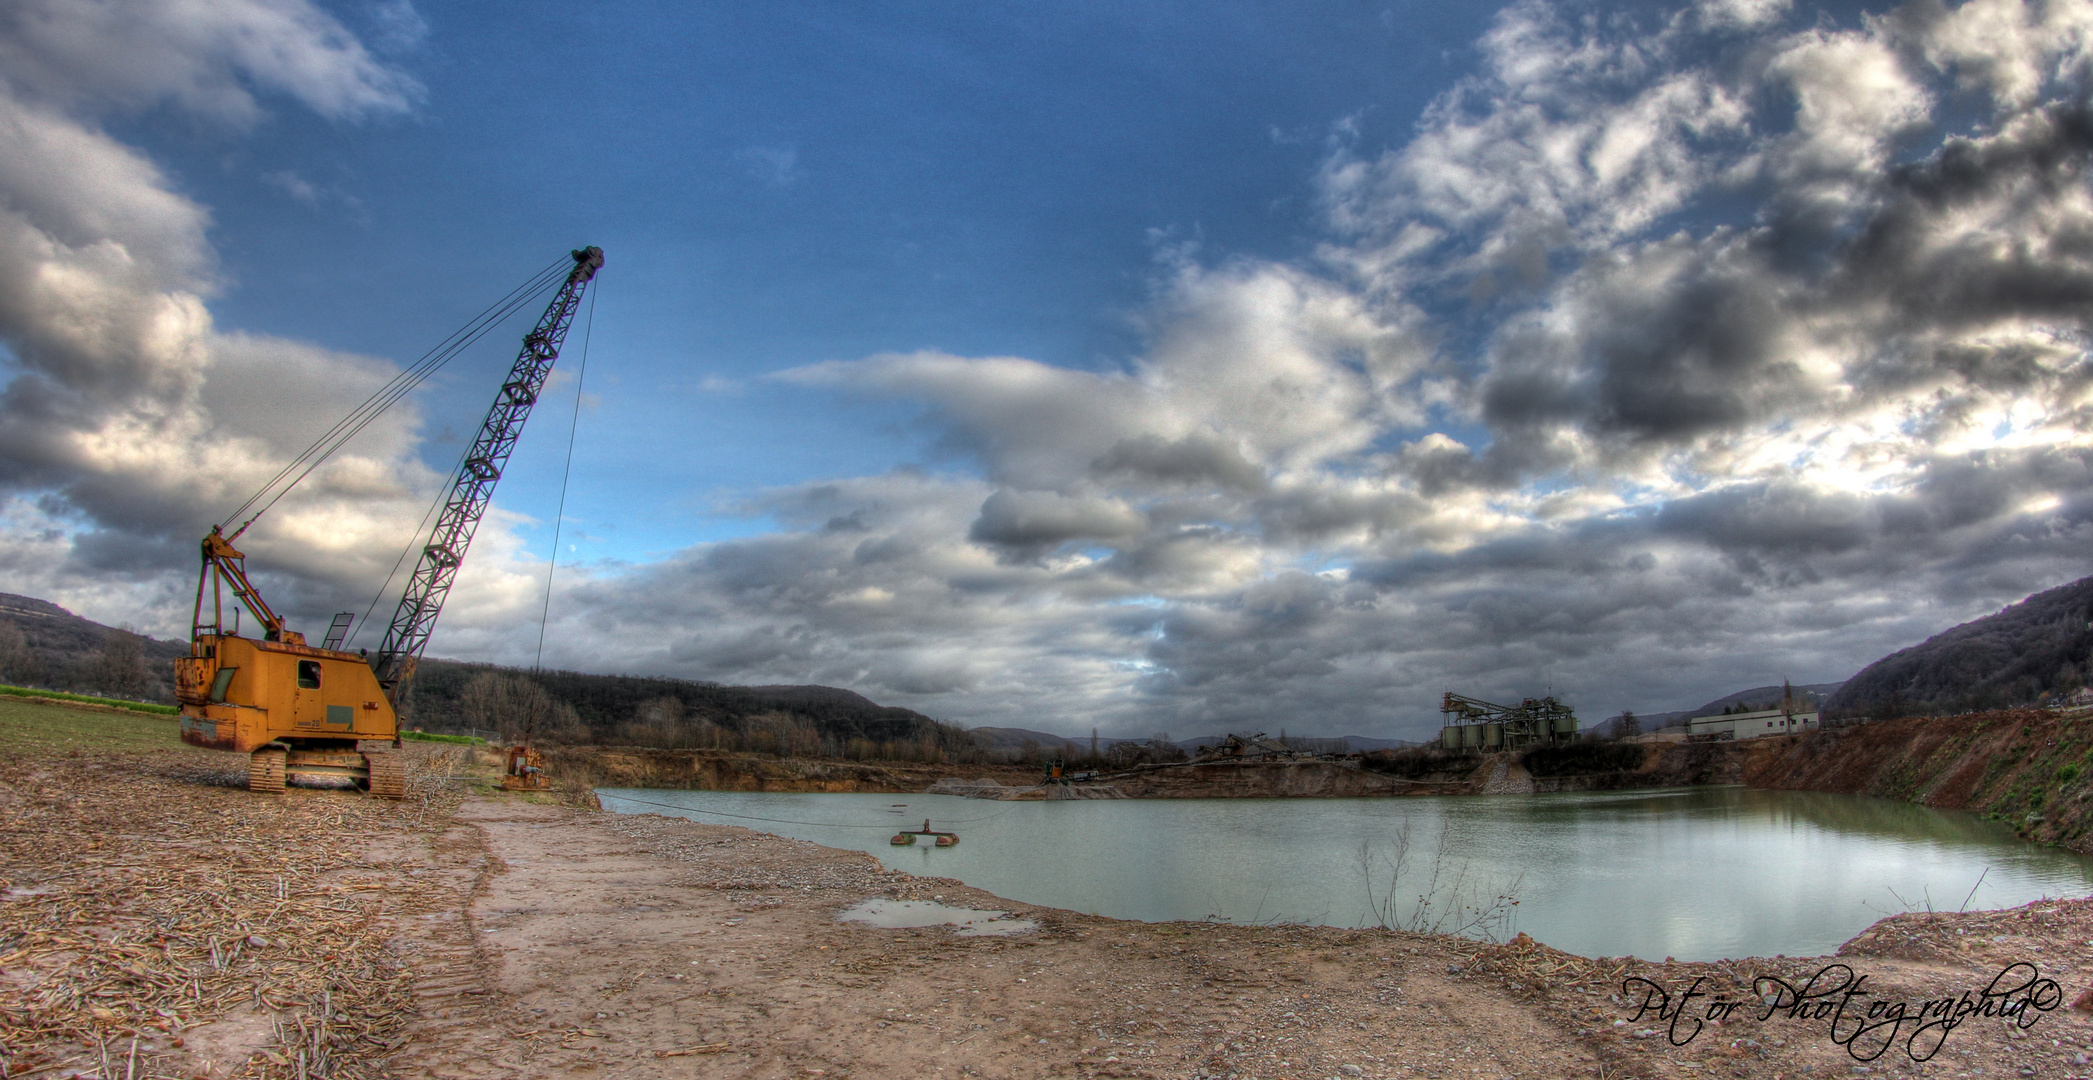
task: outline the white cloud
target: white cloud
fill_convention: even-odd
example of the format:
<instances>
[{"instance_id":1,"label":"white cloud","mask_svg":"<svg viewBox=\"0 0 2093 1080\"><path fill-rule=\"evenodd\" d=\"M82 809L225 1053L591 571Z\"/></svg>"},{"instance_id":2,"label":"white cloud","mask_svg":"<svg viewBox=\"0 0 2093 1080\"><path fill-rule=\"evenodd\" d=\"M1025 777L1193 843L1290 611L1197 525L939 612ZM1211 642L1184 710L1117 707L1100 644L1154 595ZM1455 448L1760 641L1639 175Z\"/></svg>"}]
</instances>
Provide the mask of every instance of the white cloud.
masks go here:
<instances>
[{"instance_id":1,"label":"white cloud","mask_svg":"<svg viewBox=\"0 0 2093 1080\"><path fill-rule=\"evenodd\" d=\"M15 0L0 10L0 73L15 95L87 114L110 108L143 109L165 104L196 117L236 125L250 123L262 114L254 89L283 94L330 118L344 119L408 109L422 92L412 77L378 62L341 24L307 0ZM411 5L393 4L390 19L396 24L412 13Z\"/></svg>"},{"instance_id":2,"label":"white cloud","mask_svg":"<svg viewBox=\"0 0 2093 1080\"><path fill-rule=\"evenodd\" d=\"M0 336L15 370L0 397L0 478L14 495L12 537L33 536L40 567L12 584L104 614L180 633L187 617L169 567L192 567L194 538L310 440L310 426L292 418L342 414L391 376L390 365L280 339L219 331L206 305L217 286L207 210L179 193L148 159L110 137L95 121L110 110L161 110L214 123L245 124L260 113L258 94L279 95L340 120L408 108L417 92L411 78L377 63L330 17L308 3L285 0L149 3L31 0L0 10ZM284 608L301 613L373 587L385 568L376 552L402 543L436 480L414 458L416 418L410 407L386 416L243 543L272 569ZM295 195L312 187L285 173L281 184ZM139 587L155 598L143 615Z\"/></svg>"},{"instance_id":3,"label":"white cloud","mask_svg":"<svg viewBox=\"0 0 2093 1080\"><path fill-rule=\"evenodd\" d=\"M316 207L320 200L320 189L291 170L277 170L261 174L261 178L264 183L282 192L293 200L309 207Z\"/></svg>"},{"instance_id":4,"label":"white cloud","mask_svg":"<svg viewBox=\"0 0 2093 1080\"><path fill-rule=\"evenodd\" d=\"M2085 78L2089 46L2093 41L2093 11L2080 3L2009 0L1972 0L1952 9L1941 3L1914 3L1898 10L1882 27L1893 41L1915 43L1927 61L1940 70L1953 72L1959 85L1987 93L1999 110L2023 110L2044 95L2080 83Z\"/></svg>"},{"instance_id":5,"label":"white cloud","mask_svg":"<svg viewBox=\"0 0 2093 1080\"><path fill-rule=\"evenodd\" d=\"M1377 313L1360 297L1287 266L1243 264L1207 270L1191 267L1172 273L1145 319L1150 351L1131 371L1094 373L1059 368L1020 358L970 359L928 352L822 364L783 373L791 381L927 399L949 420L953 446L981 456L995 477L1025 486L1063 490L1078 488L1100 470L1126 472L1155 456L1176 453L1176 469L1203 455L1238 482L1254 482L1254 471L1305 468L1362 449L1392 417L1414 416L1414 408L1391 392L1417 372L1429 351L1403 324L1413 313L1399 304Z\"/></svg>"},{"instance_id":6,"label":"white cloud","mask_svg":"<svg viewBox=\"0 0 2093 1080\"><path fill-rule=\"evenodd\" d=\"M1480 43L1483 67L1436 101L1403 146L1345 145L1317 176L1328 232L1313 261L1212 260L1170 248L1142 322L1144 353L1116 370L1076 371L1022 358L897 353L782 372L790 384L917 401L948 475L916 470L808 481L746 496L777 532L694 547L652 564L564 569L547 663L756 683L824 681L967 722L1136 733L1261 727L1421 735L1440 689L1515 696L1553 684L1589 714L1678 706L1778 678L1830 680L1942 626L2081 573L2093 522L2093 370L2083 344L2093 303L2093 114L2083 104L2089 3L1912 5L1841 24L1778 2L1708 2L1645 18L1531 0L1506 9ZM0 403L0 467L16 496L0 510L0 567L14 587L99 611L150 602L176 613L202 508L231 502L303 443L284 415L337 415L389 372L381 363L212 327L208 214L92 121L107 110L164 108L219 123L247 123L272 95L338 118L409 108L417 91L311 6L281 1L169 5L198 15L120 77L101 70L155 40L161 8L40 0L0 19L0 332L18 368ZM253 540L296 610L321 613L373 587L435 481L414 465L415 417L404 413L371 433ZM442 652L528 661L543 570L499 515L484 530L445 622ZM789 149L755 148L743 160L777 183L798 167Z\"/></svg>"},{"instance_id":7,"label":"white cloud","mask_svg":"<svg viewBox=\"0 0 2093 1080\"><path fill-rule=\"evenodd\" d=\"M796 379L921 400L945 447L978 460L998 489L969 527L977 539L1011 532L1002 573L924 569L970 585L976 616L1015 605L1055 625L1057 648L1024 662L1113 660L1118 681L1035 695L1049 713L1109 715L1126 730L1308 716L1327 729L1422 721L1437 687L1520 694L1552 681L1591 709L1680 707L1754 681L1835 679L1914 636L2079 574L2093 506L2084 315L2093 299L2092 126L2083 100L2086 4L2009 5L1980 0L1951 10L1924 1L1841 28L1780 4L1705 4L1638 24L1575 5L1515 4L1483 39L1484 69L1435 102L1408 143L1376 153L1347 144L1319 175L1332 233L1315 266L1178 260L1144 319L1150 348L1122 372L1082 373L1015 358L892 356L798 371ZM1001 708L977 679L916 700L967 719ZM1981 124L1945 131L1950 104L1965 116L1973 94ZM833 587L850 588L856 567L837 564Z\"/></svg>"},{"instance_id":8,"label":"white cloud","mask_svg":"<svg viewBox=\"0 0 2093 1080\"><path fill-rule=\"evenodd\" d=\"M736 157L742 163L750 177L768 186L779 188L789 187L800 178L797 147L783 145L779 146L749 146L737 151Z\"/></svg>"}]
</instances>

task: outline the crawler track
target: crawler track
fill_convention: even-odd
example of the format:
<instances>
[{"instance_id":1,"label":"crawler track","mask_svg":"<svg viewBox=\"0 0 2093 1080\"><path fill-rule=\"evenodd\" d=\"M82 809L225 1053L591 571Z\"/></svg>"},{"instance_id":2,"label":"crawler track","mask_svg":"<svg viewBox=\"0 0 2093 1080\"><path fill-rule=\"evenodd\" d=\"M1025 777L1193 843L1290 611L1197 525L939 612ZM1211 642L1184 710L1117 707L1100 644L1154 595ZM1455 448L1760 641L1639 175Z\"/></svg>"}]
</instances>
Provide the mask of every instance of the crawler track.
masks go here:
<instances>
[{"instance_id":1,"label":"crawler track","mask_svg":"<svg viewBox=\"0 0 2093 1080\"><path fill-rule=\"evenodd\" d=\"M264 793L281 793L285 787L287 754L283 749L265 748L251 754L248 787L250 791Z\"/></svg>"},{"instance_id":2,"label":"crawler track","mask_svg":"<svg viewBox=\"0 0 2093 1080\"><path fill-rule=\"evenodd\" d=\"M404 798L406 792L404 762L400 755L391 752L369 751L364 754L369 770L368 784L370 794L376 797L398 800Z\"/></svg>"}]
</instances>

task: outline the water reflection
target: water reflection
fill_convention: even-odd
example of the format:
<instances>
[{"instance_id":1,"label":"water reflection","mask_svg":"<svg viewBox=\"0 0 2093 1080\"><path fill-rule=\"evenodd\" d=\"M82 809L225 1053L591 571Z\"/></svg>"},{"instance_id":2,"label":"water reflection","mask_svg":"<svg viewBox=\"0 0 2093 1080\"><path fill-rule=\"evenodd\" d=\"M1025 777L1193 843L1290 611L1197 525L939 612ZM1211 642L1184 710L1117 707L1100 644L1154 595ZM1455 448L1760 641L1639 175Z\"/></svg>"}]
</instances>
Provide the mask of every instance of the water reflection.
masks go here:
<instances>
[{"instance_id":1,"label":"water reflection","mask_svg":"<svg viewBox=\"0 0 2093 1080\"><path fill-rule=\"evenodd\" d=\"M869 852L890 867L955 878L1010 899L1118 917L1151 920L1218 918L1241 923L1287 921L1349 926L1411 921L1436 867L1440 887L1429 921L1451 907L1445 886L1458 876L1478 903L1517 880L1514 928L1573 953L1690 959L1827 952L1879 917L1909 908L2007 907L2047 896L2083 895L2093 888L2093 861L2016 841L2009 831L1975 818L1887 800L1730 787L1656 791L1426 799L1176 800L1004 803L931 796L603 790L606 807L627 812L676 813ZM966 837L955 849L889 847L893 804L906 798L906 814ZM1405 873L1389 888L1388 870L1407 839Z\"/></svg>"}]
</instances>

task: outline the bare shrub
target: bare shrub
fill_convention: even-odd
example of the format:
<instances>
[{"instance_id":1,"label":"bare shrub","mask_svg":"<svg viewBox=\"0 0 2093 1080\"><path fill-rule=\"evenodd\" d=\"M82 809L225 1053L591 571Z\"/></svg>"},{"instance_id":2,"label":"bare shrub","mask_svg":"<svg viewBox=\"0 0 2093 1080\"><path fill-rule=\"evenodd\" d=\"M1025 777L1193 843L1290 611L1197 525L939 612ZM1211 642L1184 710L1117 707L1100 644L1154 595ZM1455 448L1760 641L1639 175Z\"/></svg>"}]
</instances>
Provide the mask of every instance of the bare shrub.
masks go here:
<instances>
[{"instance_id":1,"label":"bare shrub","mask_svg":"<svg viewBox=\"0 0 2093 1080\"><path fill-rule=\"evenodd\" d=\"M1371 919L1384 928L1421 933L1448 934L1494 941L1505 941L1513 929L1522 874L1496 886L1472 875L1468 862L1453 860L1447 834L1442 830L1428 865L1413 873L1411 827L1407 822L1395 833L1388 855L1377 853L1370 842L1361 842L1358 859Z\"/></svg>"}]
</instances>

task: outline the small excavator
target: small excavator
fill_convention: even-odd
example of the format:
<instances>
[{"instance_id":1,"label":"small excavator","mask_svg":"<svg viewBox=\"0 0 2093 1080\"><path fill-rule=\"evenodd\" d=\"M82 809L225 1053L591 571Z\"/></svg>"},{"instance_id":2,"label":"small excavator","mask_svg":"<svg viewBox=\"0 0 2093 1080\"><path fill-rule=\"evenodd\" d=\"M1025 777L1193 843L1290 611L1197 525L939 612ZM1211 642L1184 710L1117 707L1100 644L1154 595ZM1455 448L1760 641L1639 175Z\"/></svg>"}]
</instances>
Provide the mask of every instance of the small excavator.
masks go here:
<instances>
[{"instance_id":1,"label":"small excavator","mask_svg":"<svg viewBox=\"0 0 2093 1080\"><path fill-rule=\"evenodd\" d=\"M318 647L290 629L258 593L233 542L283 493L261 502L271 485L204 537L190 654L174 660L182 739L190 745L250 753L249 790L280 793L291 777L346 779L375 796L397 799L406 795L395 702L412 677L474 534L530 411L542 392L587 285L604 263L600 247L575 250L563 284L528 335L477 436L451 478L447 498L377 652L347 651L344 644L354 613L338 614ZM395 390L383 390L355 414L307 451L292 486L430 371L430 366ZM253 616L259 637L240 634L240 609ZM255 504L262 507L227 536L224 527ZM511 295L538 295L558 271L549 267L540 285ZM458 341L475 340L485 327ZM272 486L293 472L288 466Z\"/></svg>"}]
</instances>

